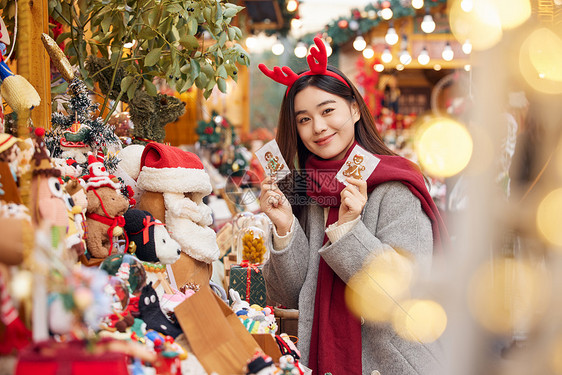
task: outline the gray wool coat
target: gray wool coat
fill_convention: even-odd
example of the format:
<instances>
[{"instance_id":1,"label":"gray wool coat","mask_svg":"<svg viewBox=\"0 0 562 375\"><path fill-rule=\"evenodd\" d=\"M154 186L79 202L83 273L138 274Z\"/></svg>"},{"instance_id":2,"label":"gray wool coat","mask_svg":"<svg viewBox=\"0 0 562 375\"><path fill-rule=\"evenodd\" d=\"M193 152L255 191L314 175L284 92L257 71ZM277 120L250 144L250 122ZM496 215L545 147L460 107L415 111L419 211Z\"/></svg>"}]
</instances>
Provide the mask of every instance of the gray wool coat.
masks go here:
<instances>
[{"instance_id":1,"label":"gray wool coat","mask_svg":"<svg viewBox=\"0 0 562 375\"><path fill-rule=\"evenodd\" d=\"M298 333L298 347L301 352L301 362L306 365L308 360L320 255L345 283L369 260L387 250L402 249L412 254L422 274L430 272L433 250L433 241L431 224L419 201L406 186L398 182L388 182L378 186L371 192L361 217L351 230L337 241L322 246L325 232L323 207L311 205L309 209L308 222L309 233L305 234L298 221L293 225L292 236L287 247L279 250L272 250L263 270L268 296L271 300L299 310ZM362 357L363 375L377 374L388 375L424 374L433 375L442 373L442 351L439 341L427 344L406 341L398 336L389 323L373 323L365 322L362 326Z\"/></svg>"}]
</instances>

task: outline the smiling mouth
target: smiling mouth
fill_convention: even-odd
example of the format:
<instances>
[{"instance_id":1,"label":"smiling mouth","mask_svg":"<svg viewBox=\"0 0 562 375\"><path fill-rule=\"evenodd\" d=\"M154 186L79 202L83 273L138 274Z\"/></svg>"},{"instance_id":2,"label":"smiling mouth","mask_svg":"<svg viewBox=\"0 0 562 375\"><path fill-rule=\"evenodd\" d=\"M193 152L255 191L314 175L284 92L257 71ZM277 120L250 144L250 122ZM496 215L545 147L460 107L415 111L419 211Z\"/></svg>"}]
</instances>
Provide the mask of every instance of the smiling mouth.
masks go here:
<instances>
[{"instance_id":1,"label":"smiling mouth","mask_svg":"<svg viewBox=\"0 0 562 375\"><path fill-rule=\"evenodd\" d=\"M315 141L314 142L319 145L323 145L327 143L332 139L335 134L334 132L334 134L324 137Z\"/></svg>"}]
</instances>

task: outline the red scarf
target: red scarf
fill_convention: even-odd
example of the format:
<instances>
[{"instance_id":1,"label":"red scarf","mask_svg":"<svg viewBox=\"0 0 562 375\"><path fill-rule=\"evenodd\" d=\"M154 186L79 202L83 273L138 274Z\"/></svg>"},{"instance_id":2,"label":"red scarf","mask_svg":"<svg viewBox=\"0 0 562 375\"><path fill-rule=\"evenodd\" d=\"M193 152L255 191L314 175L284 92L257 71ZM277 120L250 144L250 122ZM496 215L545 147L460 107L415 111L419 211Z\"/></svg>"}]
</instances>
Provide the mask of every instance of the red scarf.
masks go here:
<instances>
[{"instance_id":1,"label":"red scarf","mask_svg":"<svg viewBox=\"0 0 562 375\"><path fill-rule=\"evenodd\" d=\"M315 374L323 375L328 372L337 375L362 373L362 359L361 326L360 321L347 307L344 296L346 285L335 273L321 257L319 266L309 360L308 364ZM394 181L403 182L420 201L422 207L432 223L434 248L438 250L442 248L442 241L448 236L442 219L426 187L423 176L416 164L400 156L375 155L381 160L367 181L367 189L370 194L378 184ZM334 161L321 159L311 156L306 163L306 167L308 183L307 194L323 207L330 207L325 227L337 222L340 202L340 194L344 187L335 177L356 144L356 141L350 148L343 159ZM325 235L324 244L329 240Z\"/></svg>"}]
</instances>

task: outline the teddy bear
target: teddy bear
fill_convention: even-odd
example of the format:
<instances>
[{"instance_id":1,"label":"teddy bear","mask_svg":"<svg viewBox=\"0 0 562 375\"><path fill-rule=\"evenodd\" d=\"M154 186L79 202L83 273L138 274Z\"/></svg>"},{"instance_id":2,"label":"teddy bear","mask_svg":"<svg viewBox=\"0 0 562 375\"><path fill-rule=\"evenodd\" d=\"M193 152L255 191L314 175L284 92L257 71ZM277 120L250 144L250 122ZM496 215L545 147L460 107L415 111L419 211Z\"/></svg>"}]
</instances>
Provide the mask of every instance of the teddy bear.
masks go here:
<instances>
[{"instance_id":1,"label":"teddy bear","mask_svg":"<svg viewBox=\"0 0 562 375\"><path fill-rule=\"evenodd\" d=\"M91 257L101 259L105 258L112 253L113 241L113 237L121 235L123 233L121 229L125 223L122 215L129 209L129 201L117 190L109 186L103 186L101 187L88 189L87 194L88 203L86 216L87 218L86 222L88 230L86 241L87 249Z\"/></svg>"},{"instance_id":2,"label":"teddy bear","mask_svg":"<svg viewBox=\"0 0 562 375\"><path fill-rule=\"evenodd\" d=\"M167 284L164 274L166 270L165 265L172 264L180 258L181 248L179 244L171 238L163 223L155 218L147 211L136 209L130 209L124 214L125 224L124 229L127 234L129 240L130 248L134 248L134 254L138 259L142 261L147 273L147 282L153 282L154 285L159 284L156 289L159 297L161 298L166 288L159 283Z\"/></svg>"}]
</instances>

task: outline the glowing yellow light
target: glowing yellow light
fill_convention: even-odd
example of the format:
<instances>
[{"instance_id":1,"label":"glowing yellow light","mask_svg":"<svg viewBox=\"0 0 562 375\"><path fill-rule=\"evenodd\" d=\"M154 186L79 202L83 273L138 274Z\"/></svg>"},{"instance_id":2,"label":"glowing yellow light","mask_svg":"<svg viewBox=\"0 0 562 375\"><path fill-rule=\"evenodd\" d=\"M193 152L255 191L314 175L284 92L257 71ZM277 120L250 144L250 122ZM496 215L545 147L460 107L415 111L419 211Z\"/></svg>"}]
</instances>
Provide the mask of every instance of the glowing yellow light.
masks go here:
<instances>
[{"instance_id":1,"label":"glowing yellow light","mask_svg":"<svg viewBox=\"0 0 562 375\"><path fill-rule=\"evenodd\" d=\"M503 35L500 15L496 4L487 0L473 0L473 6L472 11L467 12L462 9L460 0L455 0L451 6L449 20L452 31L457 40L464 40L469 39L472 45L474 50L484 50L492 47L500 41Z\"/></svg>"},{"instance_id":2,"label":"glowing yellow light","mask_svg":"<svg viewBox=\"0 0 562 375\"><path fill-rule=\"evenodd\" d=\"M466 128L459 123L451 119L443 117L434 117L422 124L416 133L415 149L421 164L430 176L449 177L455 175L465 168L469 161L472 154L473 145L471 137Z\"/></svg>"},{"instance_id":3,"label":"glowing yellow light","mask_svg":"<svg viewBox=\"0 0 562 375\"><path fill-rule=\"evenodd\" d=\"M293 12L297 9L298 5L298 2L295 0L289 0L287 3L286 7L289 12Z\"/></svg>"},{"instance_id":4,"label":"glowing yellow light","mask_svg":"<svg viewBox=\"0 0 562 375\"><path fill-rule=\"evenodd\" d=\"M530 0L493 0L498 11L503 29L512 29L520 25L526 21L531 15L531 4Z\"/></svg>"},{"instance_id":5,"label":"glowing yellow light","mask_svg":"<svg viewBox=\"0 0 562 375\"><path fill-rule=\"evenodd\" d=\"M537 213L537 226L541 234L550 242L555 245L562 246L562 232L560 226L562 222L562 187L551 192L543 199L539 205Z\"/></svg>"},{"instance_id":6,"label":"glowing yellow light","mask_svg":"<svg viewBox=\"0 0 562 375\"><path fill-rule=\"evenodd\" d=\"M355 314L371 321L382 321L389 320L393 310L401 300L405 299L409 293L409 288L413 275L413 269L411 261L407 258L393 251L389 251L379 255L359 272L350 280L346 289L346 301L351 311Z\"/></svg>"},{"instance_id":7,"label":"glowing yellow light","mask_svg":"<svg viewBox=\"0 0 562 375\"><path fill-rule=\"evenodd\" d=\"M447 325L447 315L443 308L436 302L429 300L409 300L403 302L394 310L392 318L392 325L397 334L407 340L416 342L429 343L438 339L443 333Z\"/></svg>"},{"instance_id":8,"label":"glowing yellow light","mask_svg":"<svg viewBox=\"0 0 562 375\"><path fill-rule=\"evenodd\" d=\"M562 70L559 66L559 62L562 57L562 41L557 35L547 28L540 28L530 34L521 46L519 56L519 67L522 74L525 79L535 90L550 94L557 94L562 93Z\"/></svg>"},{"instance_id":9,"label":"glowing yellow light","mask_svg":"<svg viewBox=\"0 0 562 375\"><path fill-rule=\"evenodd\" d=\"M12 279L11 286L11 293L16 299L21 300L27 298L31 296L32 287L33 283L33 275L30 271L24 270L20 270L22 271L17 272Z\"/></svg>"},{"instance_id":10,"label":"glowing yellow light","mask_svg":"<svg viewBox=\"0 0 562 375\"><path fill-rule=\"evenodd\" d=\"M547 306L550 292L548 276L545 270L530 263L512 258L499 258L487 263L478 268L470 281L468 290L469 306L473 315L479 323L491 332L502 334L512 333L514 328L525 329L530 329L535 322L539 320Z\"/></svg>"}]
</instances>

